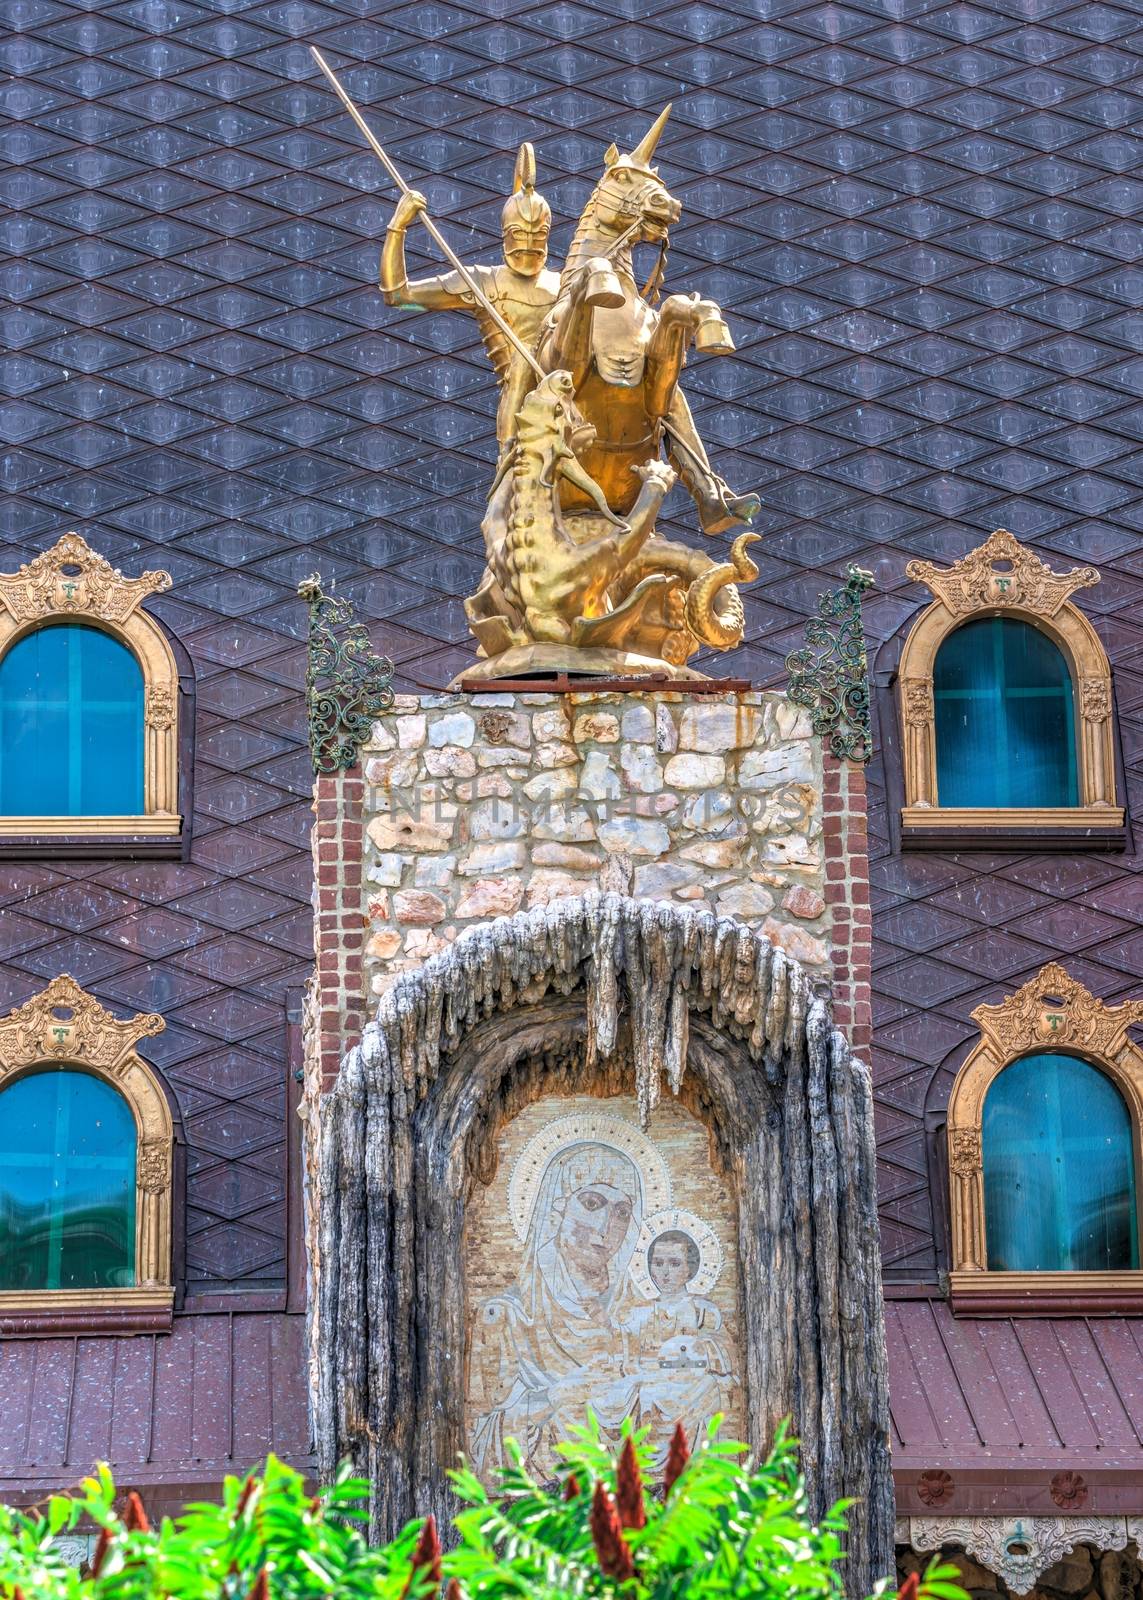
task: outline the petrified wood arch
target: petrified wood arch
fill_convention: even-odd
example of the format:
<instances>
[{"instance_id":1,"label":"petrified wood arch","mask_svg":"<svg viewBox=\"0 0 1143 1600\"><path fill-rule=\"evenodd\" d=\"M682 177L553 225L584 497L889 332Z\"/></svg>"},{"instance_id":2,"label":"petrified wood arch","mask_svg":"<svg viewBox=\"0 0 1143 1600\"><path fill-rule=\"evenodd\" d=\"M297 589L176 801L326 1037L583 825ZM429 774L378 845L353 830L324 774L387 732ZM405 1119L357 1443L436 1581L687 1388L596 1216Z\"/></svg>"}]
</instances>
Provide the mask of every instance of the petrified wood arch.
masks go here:
<instances>
[{"instance_id":1,"label":"petrified wood arch","mask_svg":"<svg viewBox=\"0 0 1143 1600\"><path fill-rule=\"evenodd\" d=\"M463 1251L466 1206L474 1185L490 1176L497 1127L541 1093L635 1093L645 1113L656 1103L662 1075L710 1129L712 1152L737 1194L748 1429L752 1446L763 1449L780 1419L790 1415L802 1446L814 1514L842 1493L856 1496L845 1581L852 1595L866 1594L892 1560L892 1496L869 1080L801 968L748 927L673 904L592 894L475 928L421 968L398 978L322 1106L316 1189L315 1428L322 1473L347 1456L371 1478L373 1532L390 1533L416 1512L450 1513L446 1473L462 1443L466 1316Z\"/></svg>"}]
</instances>

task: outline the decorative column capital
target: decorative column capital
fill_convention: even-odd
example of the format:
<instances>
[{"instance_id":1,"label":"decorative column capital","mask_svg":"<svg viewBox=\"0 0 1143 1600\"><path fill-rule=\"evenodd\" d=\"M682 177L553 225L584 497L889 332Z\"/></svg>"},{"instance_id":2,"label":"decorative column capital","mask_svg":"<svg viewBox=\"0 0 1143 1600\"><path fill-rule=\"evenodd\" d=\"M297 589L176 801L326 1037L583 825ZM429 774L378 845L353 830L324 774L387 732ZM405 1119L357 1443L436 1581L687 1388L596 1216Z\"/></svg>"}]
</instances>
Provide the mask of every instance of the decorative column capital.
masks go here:
<instances>
[{"instance_id":1,"label":"decorative column capital","mask_svg":"<svg viewBox=\"0 0 1143 1600\"><path fill-rule=\"evenodd\" d=\"M933 723L935 712L932 679L906 679L903 684L903 696L905 719L908 726L925 727Z\"/></svg>"},{"instance_id":2,"label":"decorative column capital","mask_svg":"<svg viewBox=\"0 0 1143 1600\"><path fill-rule=\"evenodd\" d=\"M974 1127L954 1129L950 1133L950 1166L955 1175L965 1177L970 1177L982 1169L982 1145L980 1131Z\"/></svg>"}]
</instances>

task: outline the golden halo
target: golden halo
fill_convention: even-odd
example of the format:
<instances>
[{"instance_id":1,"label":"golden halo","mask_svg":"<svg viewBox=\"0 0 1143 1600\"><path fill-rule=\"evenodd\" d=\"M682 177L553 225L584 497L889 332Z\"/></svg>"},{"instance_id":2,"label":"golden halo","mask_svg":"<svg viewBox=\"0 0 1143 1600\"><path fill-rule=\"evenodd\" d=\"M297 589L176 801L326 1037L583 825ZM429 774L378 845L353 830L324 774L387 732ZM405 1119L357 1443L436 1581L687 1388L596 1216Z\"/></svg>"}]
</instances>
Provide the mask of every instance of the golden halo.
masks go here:
<instances>
[{"instance_id":1,"label":"golden halo","mask_svg":"<svg viewBox=\"0 0 1143 1600\"><path fill-rule=\"evenodd\" d=\"M689 1294L706 1294L713 1288L721 1272L724 1258L721 1244L709 1224L690 1211L676 1208L665 1208L647 1216L644 1221L631 1259L629 1270L633 1286L648 1299L657 1299L660 1293L649 1276L648 1253L653 1240L663 1232L680 1231L692 1238L700 1252L700 1266L685 1288Z\"/></svg>"},{"instance_id":2,"label":"golden halo","mask_svg":"<svg viewBox=\"0 0 1143 1600\"><path fill-rule=\"evenodd\" d=\"M628 1156L641 1174L644 1206L649 1211L669 1206L671 1198L671 1182L665 1159L660 1149L638 1126L615 1114L589 1111L571 1114L551 1122L528 1141L514 1163L508 1184L508 1208L514 1231L521 1242L525 1241L544 1172L552 1158L567 1147L582 1143L604 1144Z\"/></svg>"}]
</instances>

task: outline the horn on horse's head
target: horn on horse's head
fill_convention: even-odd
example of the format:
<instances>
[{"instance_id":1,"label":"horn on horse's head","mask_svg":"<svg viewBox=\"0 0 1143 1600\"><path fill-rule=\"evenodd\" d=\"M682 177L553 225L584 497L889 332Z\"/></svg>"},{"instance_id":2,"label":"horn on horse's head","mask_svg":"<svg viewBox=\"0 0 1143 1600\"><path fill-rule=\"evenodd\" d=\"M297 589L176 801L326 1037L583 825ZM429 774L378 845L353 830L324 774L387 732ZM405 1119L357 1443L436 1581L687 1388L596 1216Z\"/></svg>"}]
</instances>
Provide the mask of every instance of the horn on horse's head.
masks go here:
<instances>
[{"instance_id":1,"label":"horn on horse's head","mask_svg":"<svg viewBox=\"0 0 1143 1600\"><path fill-rule=\"evenodd\" d=\"M671 111L671 106L669 102L661 112L643 138L630 154L629 159L632 165L649 169L650 162Z\"/></svg>"},{"instance_id":2,"label":"horn on horse's head","mask_svg":"<svg viewBox=\"0 0 1143 1600\"><path fill-rule=\"evenodd\" d=\"M604 157L605 165L610 167L621 161L626 166L647 172L655 172L650 163L672 108L671 103L668 103L632 151L621 157L615 144L610 145Z\"/></svg>"}]
</instances>

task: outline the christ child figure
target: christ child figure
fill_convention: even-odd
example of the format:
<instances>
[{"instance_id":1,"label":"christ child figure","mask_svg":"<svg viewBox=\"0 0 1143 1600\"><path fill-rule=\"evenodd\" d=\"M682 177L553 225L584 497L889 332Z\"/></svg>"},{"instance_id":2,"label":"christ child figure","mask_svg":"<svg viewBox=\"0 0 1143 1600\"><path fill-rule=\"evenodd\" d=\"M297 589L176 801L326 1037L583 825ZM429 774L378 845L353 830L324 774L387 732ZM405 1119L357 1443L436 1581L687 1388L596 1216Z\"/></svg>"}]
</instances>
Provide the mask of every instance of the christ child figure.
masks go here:
<instances>
[{"instance_id":1,"label":"christ child figure","mask_svg":"<svg viewBox=\"0 0 1143 1600\"><path fill-rule=\"evenodd\" d=\"M625 1320L622 1331L630 1337L633 1351L642 1361L670 1370L698 1370L728 1375L731 1366L719 1336L722 1325L722 1314L710 1299L688 1291L688 1285L700 1269L701 1255L698 1243L685 1230L673 1229L656 1235L648 1249L647 1273L659 1296L649 1304L636 1307Z\"/></svg>"}]
</instances>

